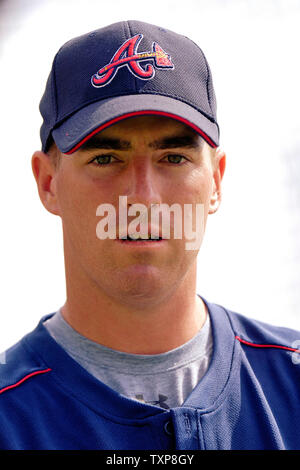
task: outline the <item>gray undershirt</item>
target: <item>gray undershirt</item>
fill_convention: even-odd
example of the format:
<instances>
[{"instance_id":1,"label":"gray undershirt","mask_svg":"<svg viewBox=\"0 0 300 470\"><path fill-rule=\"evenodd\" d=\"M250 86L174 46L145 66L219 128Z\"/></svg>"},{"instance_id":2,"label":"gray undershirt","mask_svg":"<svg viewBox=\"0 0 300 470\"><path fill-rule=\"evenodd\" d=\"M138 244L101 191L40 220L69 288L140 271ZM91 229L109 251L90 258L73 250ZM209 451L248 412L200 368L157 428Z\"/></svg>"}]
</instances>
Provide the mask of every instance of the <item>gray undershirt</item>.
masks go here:
<instances>
[{"instance_id":1,"label":"gray undershirt","mask_svg":"<svg viewBox=\"0 0 300 470\"><path fill-rule=\"evenodd\" d=\"M181 406L207 370L211 357L213 345L209 315L200 331L190 341L175 349L161 354L149 355L130 354L114 350L99 344L81 335L66 322L59 310L49 319L43 323L50 334L68 354L92 375L119 393L129 398L162 407L166 409Z\"/></svg>"}]
</instances>

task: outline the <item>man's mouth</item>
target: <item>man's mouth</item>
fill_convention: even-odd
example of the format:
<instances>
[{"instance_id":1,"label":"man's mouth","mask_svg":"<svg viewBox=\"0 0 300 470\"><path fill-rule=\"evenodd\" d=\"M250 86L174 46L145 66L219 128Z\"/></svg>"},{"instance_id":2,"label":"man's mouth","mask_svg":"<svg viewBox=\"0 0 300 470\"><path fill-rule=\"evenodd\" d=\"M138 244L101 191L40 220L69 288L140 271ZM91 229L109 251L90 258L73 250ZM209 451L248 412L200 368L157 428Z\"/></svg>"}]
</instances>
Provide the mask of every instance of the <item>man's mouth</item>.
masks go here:
<instances>
[{"instance_id":1,"label":"man's mouth","mask_svg":"<svg viewBox=\"0 0 300 470\"><path fill-rule=\"evenodd\" d=\"M149 237L145 238L139 237L132 237L128 236L120 239L120 240L125 241L135 242L138 241L158 242L158 241L162 240L162 237Z\"/></svg>"}]
</instances>

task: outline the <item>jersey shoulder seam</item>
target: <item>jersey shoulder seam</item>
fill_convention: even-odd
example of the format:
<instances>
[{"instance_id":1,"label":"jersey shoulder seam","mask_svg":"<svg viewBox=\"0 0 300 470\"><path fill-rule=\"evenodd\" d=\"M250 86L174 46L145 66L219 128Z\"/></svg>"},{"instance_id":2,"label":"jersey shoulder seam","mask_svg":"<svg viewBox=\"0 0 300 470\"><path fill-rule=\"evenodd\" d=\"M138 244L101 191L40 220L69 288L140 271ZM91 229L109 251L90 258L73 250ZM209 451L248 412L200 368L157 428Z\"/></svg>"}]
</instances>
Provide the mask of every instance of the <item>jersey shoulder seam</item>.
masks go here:
<instances>
[{"instance_id":1,"label":"jersey shoulder seam","mask_svg":"<svg viewBox=\"0 0 300 470\"><path fill-rule=\"evenodd\" d=\"M41 374L43 374L51 371L50 367L46 369L40 369L32 372L26 375L16 382L6 386L1 389L0 390L0 394L1 394L9 390L17 387L27 380L34 376Z\"/></svg>"},{"instance_id":2,"label":"jersey shoulder seam","mask_svg":"<svg viewBox=\"0 0 300 470\"><path fill-rule=\"evenodd\" d=\"M241 343L247 345L247 346L251 346L255 348L270 348L281 349L290 351L298 353L300 353L300 349L288 347L289 346L274 344L264 344L251 342L241 338L240 336L236 335L235 338L237 340Z\"/></svg>"}]
</instances>

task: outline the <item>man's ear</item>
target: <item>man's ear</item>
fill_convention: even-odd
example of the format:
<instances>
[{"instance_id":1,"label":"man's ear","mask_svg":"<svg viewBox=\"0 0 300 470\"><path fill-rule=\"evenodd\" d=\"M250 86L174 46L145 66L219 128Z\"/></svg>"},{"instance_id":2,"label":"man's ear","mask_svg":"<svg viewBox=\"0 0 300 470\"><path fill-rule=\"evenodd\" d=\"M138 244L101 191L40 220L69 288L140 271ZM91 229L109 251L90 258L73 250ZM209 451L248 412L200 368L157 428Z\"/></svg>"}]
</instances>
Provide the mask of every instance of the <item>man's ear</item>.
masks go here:
<instances>
[{"instance_id":1,"label":"man's ear","mask_svg":"<svg viewBox=\"0 0 300 470\"><path fill-rule=\"evenodd\" d=\"M59 215L59 208L57 196L56 182L56 178L57 174L56 170L48 155L41 151L37 151L33 154L31 163L32 165L32 170L37 184L39 196L42 203L47 210L52 214Z\"/></svg>"},{"instance_id":2,"label":"man's ear","mask_svg":"<svg viewBox=\"0 0 300 470\"><path fill-rule=\"evenodd\" d=\"M214 157L214 162L213 169L214 167L213 180L213 189L210 201L209 208L209 214L212 214L216 212L220 206L222 193L221 192L221 184L225 170L226 164L226 156L225 152L218 147L216 150L216 153Z\"/></svg>"}]
</instances>

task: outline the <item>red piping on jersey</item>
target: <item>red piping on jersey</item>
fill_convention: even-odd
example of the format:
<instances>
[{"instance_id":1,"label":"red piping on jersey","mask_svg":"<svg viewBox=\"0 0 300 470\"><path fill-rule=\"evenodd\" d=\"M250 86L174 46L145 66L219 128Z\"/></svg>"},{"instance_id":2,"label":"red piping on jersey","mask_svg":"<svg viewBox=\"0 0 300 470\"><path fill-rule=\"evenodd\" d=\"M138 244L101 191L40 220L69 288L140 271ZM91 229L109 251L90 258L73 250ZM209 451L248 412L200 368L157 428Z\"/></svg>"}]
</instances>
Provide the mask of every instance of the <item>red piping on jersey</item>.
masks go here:
<instances>
[{"instance_id":1,"label":"red piping on jersey","mask_svg":"<svg viewBox=\"0 0 300 470\"><path fill-rule=\"evenodd\" d=\"M121 116L115 118L103 124L94 130L88 135L84 138L69 151L64 153L68 155L71 154L77 150L88 140L94 135L115 123L124 119L136 116L143 115L158 115L168 117L182 122L192 128L204 138L213 148L217 147L215 143L198 127L194 124L184 118L177 115L161 111L143 110L145 111L138 111L125 114Z\"/></svg>"},{"instance_id":2,"label":"red piping on jersey","mask_svg":"<svg viewBox=\"0 0 300 470\"><path fill-rule=\"evenodd\" d=\"M0 394L10 389L14 388L18 386L25 381L33 376L51 371L51 370L49 367L48 369L40 370L33 372L27 375L20 380L16 383L0 389Z\"/></svg>"},{"instance_id":3,"label":"red piping on jersey","mask_svg":"<svg viewBox=\"0 0 300 470\"><path fill-rule=\"evenodd\" d=\"M291 351L295 352L300 353L300 350L295 348L291 348L286 346L270 344L260 344L252 343L242 339L238 336L235 336L236 339L242 343L247 345L250 346L260 348L277 348Z\"/></svg>"}]
</instances>

